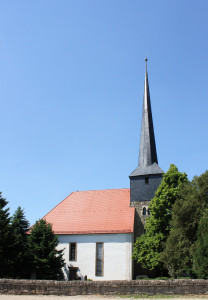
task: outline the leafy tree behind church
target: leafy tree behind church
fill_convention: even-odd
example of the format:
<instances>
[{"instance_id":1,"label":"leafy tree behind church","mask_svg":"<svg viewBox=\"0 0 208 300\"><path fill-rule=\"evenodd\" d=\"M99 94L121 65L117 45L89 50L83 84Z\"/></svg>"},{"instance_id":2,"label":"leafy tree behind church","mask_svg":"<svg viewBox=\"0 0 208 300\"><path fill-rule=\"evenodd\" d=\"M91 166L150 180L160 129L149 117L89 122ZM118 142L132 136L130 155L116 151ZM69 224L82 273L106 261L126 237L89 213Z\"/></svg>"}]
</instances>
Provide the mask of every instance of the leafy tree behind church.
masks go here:
<instances>
[{"instance_id":1,"label":"leafy tree behind church","mask_svg":"<svg viewBox=\"0 0 208 300\"><path fill-rule=\"evenodd\" d=\"M42 220L37 221L33 227L32 227L28 241L30 255L31 257L31 270L35 275L37 279L63 279L63 274L61 269L64 265L63 254L63 250L59 251L56 247L58 246L58 240L57 236L53 232L51 224L47 223L45 220L41 219Z\"/></svg>"},{"instance_id":2,"label":"leafy tree behind church","mask_svg":"<svg viewBox=\"0 0 208 300\"><path fill-rule=\"evenodd\" d=\"M151 216L147 218L146 227L146 233L137 239L132 257L142 264L143 267L150 269L158 268L162 271L166 269L171 277L187 276L197 278L203 278L208 279L208 195L208 171L199 176L195 176L190 183L187 179L186 174L180 173L174 165L171 165L169 171L165 174L160 186L155 194L155 198L152 199L150 205Z\"/></svg>"},{"instance_id":3,"label":"leafy tree behind church","mask_svg":"<svg viewBox=\"0 0 208 300\"><path fill-rule=\"evenodd\" d=\"M170 165L168 172L163 175L162 181L158 189L155 193L155 197L151 201L149 207L151 215L147 218L145 227L146 233L137 238L136 242L134 246L133 255L133 259L142 265L143 268L151 270L158 269L162 272L165 270L164 264L161 258L165 243L169 235L170 230L171 226L172 214L172 209L175 202L180 196L179 190L181 186L188 183L187 175L178 171L178 168L174 165Z\"/></svg>"},{"instance_id":4,"label":"leafy tree behind church","mask_svg":"<svg viewBox=\"0 0 208 300\"><path fill-rule=\"evenodd\" d=\"M207 267L207 260L208 254L206 250L207 245L208 227L206 227L208 215L208 171L199 176L195 176L191 182L181 188L181 197L177 199L173 208L172 221L171 225L172 227L162 255L162 259L171 276L176 277L183 275L187 275L193 277L204 278L208 278Z\"/></svg>"}]
</instances>

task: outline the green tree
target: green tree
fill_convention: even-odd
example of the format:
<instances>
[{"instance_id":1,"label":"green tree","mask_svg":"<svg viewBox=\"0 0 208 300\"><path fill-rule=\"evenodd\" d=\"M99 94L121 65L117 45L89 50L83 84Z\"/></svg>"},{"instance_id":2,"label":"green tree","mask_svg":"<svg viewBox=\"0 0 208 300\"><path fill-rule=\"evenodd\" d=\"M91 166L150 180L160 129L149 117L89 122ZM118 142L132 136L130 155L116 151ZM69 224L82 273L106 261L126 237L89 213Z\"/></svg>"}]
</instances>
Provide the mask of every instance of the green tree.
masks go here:
<instances>
[{"instance_id":1,"label":"green tree","mask_svg":"<svg viewBox=\"0 0 208 300\"><path fill-rule=\"evenodd\" d=\"M195 271L193 267L193 255L195 251L199 222L203 213L208 207L208 170L199 177L195 176L193 180L188 184L180 189L180 196L175 203L173 209L171 226L172 226L169 237L168 237L162 256L162 260L166 266L171 276L177 277L185 274L194 277L195 275Z\"/></svg>"},{"instance_id":2,"label":"green tree","mask_svg":"<svg viewBox=\"0 0 208 300\"><path fill-rule=\"evenodd\" d=\"M14 237L13 244L13 277L24 278L28 278L30 274L29 273L29 265L28 248L28 244L27 240L28 236L26 233L28 231L29 227L29 222L26 220L24 212L22 208L18 207L11 219L11 226Z\"/></svg>"},{"instance_id":3,"label":"green tree","mask_svg":"<svg viewBox=\"0 0 208 300\"><path fill-rule=\"evenodd\" d=\"M207 209L204 213L204 214L199 223L197 234L197 239L195 251L193 255L193 268L196 273L198 278L208 279L208 211Z\"/></svg>"},{"instance_id":4,"label":"green tree","mask_svg":"<svg viewBox=\"0 0 208 300\"><path fill-rule=\"evenodd\" d=\"M63 251L57 251L58 240L57 236L53 232L51 224L46 222L46 221L42 219L37 221L33 227L32 227L28 241L29 243L29 249L31 257L32 272L35 272L37 279L62 279L63 275L61 268L64 266Z\"/></svg>"},{"instance_id":5,"label":"green tree","mask_svg":"<svg viewBox=\"0 0 208 300\"><path fill-rule=\"evenodd\" d=\"M163 261L165 266L167 269L170 276L176 278L182 276L193 276L192 269L192 263L190 258L191 256L192 249L192 245L188 239L184 236L183 232L180 227L178 229L174 228L171 232L170 235L167 240L164 251L161 255L161 261Z\"/></svg>"},{"instance_id":6,"label":"green tree","mask_svg":"<svg viewBox=\"0 0 208 300\"><path fill-rule=\"evenodd\" d=\"M172 214L172 209L175 202L180 196L179 193L180 187L188 182L187 175L184 173L179 172L177 167L172 164L167 172L163 176L162 182L155 193L155 197L151 201L149 207L151 215L147 218L145 227L146 233L137 238L136 242L134 245L133 255L133 259L142 265L142 267L151 270L158 268L162 271L164 270L163 266L164 266L163 262L161 259L161 255L163 251L165 243L169 234L171 226Z\"/></svg>"},{"instance_id":7,"label":"green tree","mask_svg":"<svg viewBox=\"0 0 208 300\"><path fill-rule=\"evenodd\" d=\"M11 253L12 249L11 246L13 237L10 224L9 208L6 208L8 202L2 197L2 193L0 191L0 277L8 277L11 275L12 257Z\"/></svg>"}]
</instances>

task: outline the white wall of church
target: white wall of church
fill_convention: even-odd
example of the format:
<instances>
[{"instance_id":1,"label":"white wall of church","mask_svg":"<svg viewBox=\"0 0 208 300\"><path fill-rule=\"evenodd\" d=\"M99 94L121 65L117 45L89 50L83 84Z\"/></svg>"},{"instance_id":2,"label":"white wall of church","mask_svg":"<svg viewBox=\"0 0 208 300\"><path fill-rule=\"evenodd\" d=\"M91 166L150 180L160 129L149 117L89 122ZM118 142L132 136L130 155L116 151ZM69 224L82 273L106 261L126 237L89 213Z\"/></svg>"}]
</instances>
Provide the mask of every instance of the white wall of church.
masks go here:
<instances>
[{"instance_id":1,"label":"white wall of church","mask_svg":"<svg viewBox=\"0 0 208 300\"><path fill-rule=\"evenodd\" d=\"M132 259L131 261L132 252L133 234L129 233L123 234L100 234L78 235L58 235L59 242L58 249L64 249L64 257L66 265L66 268L64 268L65 278L68 279L68 267L78 267L78 274L83 280L86 274L88 279L97 280L128 280L132 279ZM103 276L96 276L95 272L96 268L96 243L103 243L104 249L103 272ZM77 243L77 261L69 261L69 243Z\"/></svg>"}]
</instances>

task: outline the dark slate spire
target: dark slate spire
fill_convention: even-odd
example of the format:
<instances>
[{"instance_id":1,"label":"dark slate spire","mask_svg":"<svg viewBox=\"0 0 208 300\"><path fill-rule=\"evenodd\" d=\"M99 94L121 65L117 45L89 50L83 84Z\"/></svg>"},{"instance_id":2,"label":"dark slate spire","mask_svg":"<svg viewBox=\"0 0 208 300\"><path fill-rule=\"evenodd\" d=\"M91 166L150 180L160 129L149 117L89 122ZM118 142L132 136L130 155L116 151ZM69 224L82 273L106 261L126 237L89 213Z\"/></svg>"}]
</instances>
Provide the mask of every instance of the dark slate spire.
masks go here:
<instances>
[{"instance_id":1,"label":"dark slate spire","mask_svg":"<svg viewBox=\"0 0 208 300\"><path fill-rule=\"evenodd\" d=\"M149 87L148 79L147 66L147 59L145 59L146 63L145 83L144 88L143 108L142 117L142 122L140 140L139 157L139 161L137 169L129 176L134 176L150 174L162 174L163 172L158 165L157 153L156 148L155 140L153 123L151 107Z\"/></svg>"},{"instance_id":2,"label":"dark slate spire","mask_svg":"<svg viewBox=\"0 0 208 300\"><path fill-rule=\"evenodd\" d=\"M153 124L151 107L150 96L148 79L147 66L147 58L146 61L146 70L145 79L144 92L143 105L142 122L140 139L139 158L139 165L143 165L146 166L151 165L155 162L158 163L157 156L155 141Z\"/></svg>"}]
</instances>

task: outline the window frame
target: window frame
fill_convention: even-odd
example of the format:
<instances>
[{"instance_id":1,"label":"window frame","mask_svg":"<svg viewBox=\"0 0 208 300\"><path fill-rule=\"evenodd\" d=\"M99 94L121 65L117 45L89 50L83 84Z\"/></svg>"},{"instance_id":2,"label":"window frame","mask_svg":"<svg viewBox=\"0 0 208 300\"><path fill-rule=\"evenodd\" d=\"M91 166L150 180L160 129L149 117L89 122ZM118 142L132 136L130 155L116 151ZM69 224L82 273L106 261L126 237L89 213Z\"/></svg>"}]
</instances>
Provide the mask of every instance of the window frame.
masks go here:
<instances>
[{"instance_id":1,"label":"window frame","mask_svg":"<svg viewBox=\"0 0 208 300\"><path fill-rule=\"evenodd\" d=\"M95 261L95 275L96 277L100 277L104 276L104 243L102 242L96 242L96 247L95 252L96 250ZM98 273L97 267L98 253L98 245L101 244L102 244L102 262L101 267L102 265L102 270L101 275L96 274Z\"/></svg>"},{"instance_id":2,"label":"window frame","mask_svg":"<svg viewBox=\"0 0 208 300\"><path fill-rule=\"evenodd\" d=\"M77 261L77 243L75 242L70 242L69 245L69 261ZM72 257L71 258L72 252L71 246L74 245L75 245L75 259L71 259Z\"/></svg>"}]
</instances>

